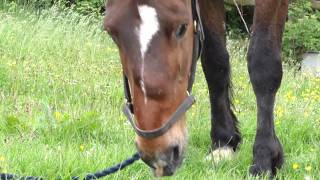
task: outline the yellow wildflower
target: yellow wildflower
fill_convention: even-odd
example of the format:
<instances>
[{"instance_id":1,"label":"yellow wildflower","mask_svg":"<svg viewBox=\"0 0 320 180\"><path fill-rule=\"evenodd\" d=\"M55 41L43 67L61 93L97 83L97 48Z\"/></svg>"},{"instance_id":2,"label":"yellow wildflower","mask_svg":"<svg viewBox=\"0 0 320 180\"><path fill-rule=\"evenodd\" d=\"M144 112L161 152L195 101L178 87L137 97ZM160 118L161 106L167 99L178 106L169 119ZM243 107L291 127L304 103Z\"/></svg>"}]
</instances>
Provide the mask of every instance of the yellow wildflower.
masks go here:
<instances>
[{"instance_id":1,"label":"yellow wildflower","mask_svg":"<svg viewBox=\"0 0 320 180\"><path fill-rule=\"evenodd\" d=\"M80 149L81 152L83 152L85 148L85 146L84 145L80 145L79 149Z\"/></svg>"},{"instance_id":2,"label":"yellow wildflower","mask_svg":"<svg viewBox=\"0 0 320 180\"><path fill-rule=\"evenodd\" d=\"M297 98L293 95L292 91L289 91L285 96L288 101L295 101L296 99Z\"/></svg>"},{"instance_id":3,"label":"yellow wildflower","mask_svg":"<svg viewBox=\"0 0 320 180\"><path fill-rule=\"evenodd\" d=\"M309 165L305 167L305 170L309 172L312 170L312 167Z\"/></svg>"},{"instance_id":4,"label":"yellow wildflower","mask_svg":"<svg viewBox=\"0 0 320 180\"><path fill-rule=\"evenodd\" d=\"M284 109L280 106L276 108L276 115L279 117L277 118L281 118L284 114Z\"/></svg>"},{"instance_id":5,"label":"yellow wildflower","mask_svg":"<svg viewBox=\"0 0 320 180\"><path fill-rule=\"evenodd\" d=\"M292 168L296 170L297 169L299 168L299 164L297 163L293 163Z\"/></svg>"},{"instance_id":6,"label":"yellow wildflower","mask_svg":"<svg viewBox=\"0 0 320 180\"><path fill-rule=\"evenodd\" d=\"M239 99L235 99L234 102L234 103L238 105L239 103L240 105L240 100Z\"/></svg>"},{"instance_id":7,"label":"yellow wildflower","mask_svg":"<svg viewBox=\"0 0 320 180\"><path fill-rule=\"evenodd\" d=\"M0 161L4 161L5 159L5 157L0 155Z\"/></svg>"},{"instance_id":8,"label":"yellow wildflower","mask_svg":"<svg viewBox=\"0 0 320 180\"><path fill-rule=\"evenodd\" d=\"M62 114L59 112L55 112L54 115L55 118L59 123L62 119Z\"/></svg>"}]
</instances>

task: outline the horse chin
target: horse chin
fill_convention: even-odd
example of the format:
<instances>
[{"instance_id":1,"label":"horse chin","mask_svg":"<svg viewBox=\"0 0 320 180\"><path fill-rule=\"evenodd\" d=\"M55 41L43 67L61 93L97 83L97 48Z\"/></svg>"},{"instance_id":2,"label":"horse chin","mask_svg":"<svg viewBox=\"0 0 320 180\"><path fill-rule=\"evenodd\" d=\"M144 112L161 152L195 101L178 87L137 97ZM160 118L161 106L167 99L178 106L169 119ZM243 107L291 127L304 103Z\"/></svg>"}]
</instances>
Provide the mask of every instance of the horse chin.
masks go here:
<instances>
[{"instance_id":1,"label":"horse chin","mask_svg":"<svg viewBox=\"0 0 320 180\"><path fill-rule=\"evenodd\" d=\"M175 143L167 147L166 150L160 151L157 152L153 154L153 153L150 154L146 152L139 151L140 153L141 158L144 163L149 166L155 177L171 176L175 174L176 172L181 166L183 162L184 158L187 141L185 139L183 142Z\"/></svg>"},{"instance_id":2,"label":"horse chin","mask_svg":"<svg viewBox=\"0 0 320 180\"><path fill-rule=\"evenodd\" d=\"M173 176L176 172L181 166L184 158L184 153L183 153L178 157L180 158L168 161L158 160L157 163L154 163L151 168L155 177Z\"/></svg>"}]
</instances>

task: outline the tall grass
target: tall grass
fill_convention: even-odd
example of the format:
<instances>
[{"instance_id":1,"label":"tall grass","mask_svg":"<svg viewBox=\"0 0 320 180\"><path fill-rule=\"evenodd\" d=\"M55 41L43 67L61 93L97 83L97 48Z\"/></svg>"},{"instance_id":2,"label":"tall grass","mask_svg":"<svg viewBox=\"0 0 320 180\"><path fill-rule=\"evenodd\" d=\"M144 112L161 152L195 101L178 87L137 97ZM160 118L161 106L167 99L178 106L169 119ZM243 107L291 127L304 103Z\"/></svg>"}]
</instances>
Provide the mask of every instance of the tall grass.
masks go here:
<instances>
[{"instance_id":1,"label":"tall grass","mask_svg":"<svg viewBox=\"0 0 320 180\"><path fill-rule=\"evenodd\" d=\"M36 175L55 179L58 175L65 179L75 175L83 175L112 165L125 159L135 152L134 133L121 112L121 106L124 101L122 86L122 72L116 47L102 30L102 21L89 17L84 17L70 11L60 11L55 8L38 13L16 9L14 11L3 8L0 13L0 172L10 172L26 175ZM196 104L188 114L189 146L184 165L172 179L252 179L248 173L252 157L252 148L256 124L256 112L255 99L247 73L245 58L247 40L241 41L227 40L233 66L234 103L240 123L243 140L240 149L232 161L221 162L218 166L203 160L210 145L209 129L210 125L209 104L208 94L203 74L198 67L194 93L198 100ZM286 68L282 86L277 96L275 125L286 154L286 163L278 175L278 179L301 179L309 177L313 179L319 178L320 173L320 102L320 80L294 72ZM106 179L152 179L152 175L146 165L140 162L121 172L111 176Z\"/></svg>"}]
</instances>

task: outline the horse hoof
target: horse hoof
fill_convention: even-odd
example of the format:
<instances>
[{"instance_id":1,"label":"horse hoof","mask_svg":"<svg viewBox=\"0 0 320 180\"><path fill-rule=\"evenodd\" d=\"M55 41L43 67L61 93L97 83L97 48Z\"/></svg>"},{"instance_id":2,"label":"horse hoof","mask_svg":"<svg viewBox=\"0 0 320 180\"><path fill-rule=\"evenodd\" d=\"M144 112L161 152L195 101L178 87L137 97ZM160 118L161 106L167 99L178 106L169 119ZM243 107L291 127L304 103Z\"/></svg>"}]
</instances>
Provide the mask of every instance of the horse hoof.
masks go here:
<instances>
[{"instance_id":1,"label":"horse hoof","mask_svg":"<svg viewBox=\"0 0 320 180\"><path fill-rule=\"evenodd\" d=\"M222 161L227 160L231 160L234 155L235 152L234 152L233 148L229 147L224 147L216 149L206 156L205 160L207 161L214 162L212 163L217 164Z\"/></svg>"},{"instance_id":2,"label":"horse hoof","mask_svg":"<svg viewBox=\"0 0 320 180\"><path fill-rule=\"evenodd\" d=\"M257 165L253 165L251 166L249 171L252 176L257 177L255 176L260 176L264 174L265 175L269 175L270 177L274 176L272 175L272 171L271 168L263 168Z\"/></svg>"}]
</instances>

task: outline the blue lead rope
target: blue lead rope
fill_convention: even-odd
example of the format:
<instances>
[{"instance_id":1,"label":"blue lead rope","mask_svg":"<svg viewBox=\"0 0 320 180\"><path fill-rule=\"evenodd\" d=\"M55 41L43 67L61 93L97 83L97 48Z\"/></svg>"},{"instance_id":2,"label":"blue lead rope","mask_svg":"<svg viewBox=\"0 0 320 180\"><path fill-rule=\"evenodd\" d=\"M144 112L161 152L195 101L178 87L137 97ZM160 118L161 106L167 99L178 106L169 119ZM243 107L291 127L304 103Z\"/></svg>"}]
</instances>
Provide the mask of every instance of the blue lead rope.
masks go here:
<instances>
[{"instance_id":1,"label":"blue lead rope","mask_svg":"<svg viewBox=\"0 0 320 180\"><path fill-rule=\"evenodd\" d=\"M102 178L106 176L117 172L123 169L132 164L136 161L140 159L140 157L139 153L136 153L130 158L117 165L114 166L98 172L89 174L86 175L83 180L89 180ZM33 176L22 177L17 175L11 174L0 174L0 179L3 180L12 180L16 179L31 180L44 180L45 178ZM80 177L78 176L70 178L73 180L80 180ZM62 178L57 178L60 179Z\"/></svg>"}]
</instances>

